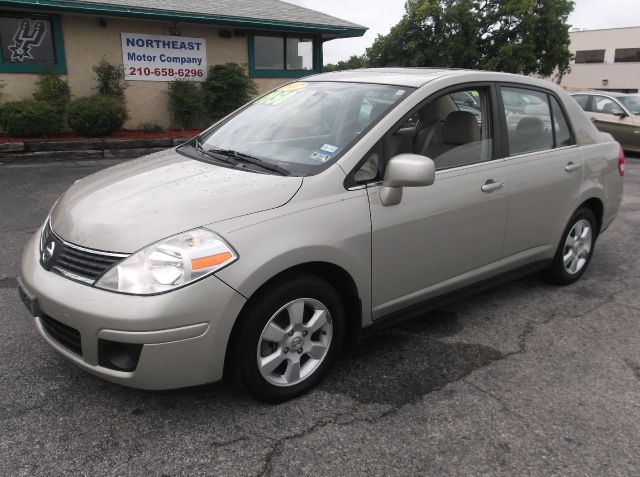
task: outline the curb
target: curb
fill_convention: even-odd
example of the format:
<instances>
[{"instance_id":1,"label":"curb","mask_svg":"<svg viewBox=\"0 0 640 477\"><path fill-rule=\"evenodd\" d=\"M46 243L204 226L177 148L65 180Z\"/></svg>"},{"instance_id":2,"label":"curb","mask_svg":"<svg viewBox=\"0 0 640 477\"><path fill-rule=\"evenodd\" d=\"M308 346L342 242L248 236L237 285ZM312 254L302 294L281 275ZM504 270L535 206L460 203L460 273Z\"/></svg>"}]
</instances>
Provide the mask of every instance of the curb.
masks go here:
<instances>
[{"instance_id":1,"label":"curb","mask_svg":"<svg viewBox=\"0 0 640 477\"><path fill-rule=\"evenodd\" d=\"M190 137L179 137L177 138L124 139L107 138L103 139L72 140L68 141L28 141L22 142L0 143L0 164L7 164L74 160L101 159L132 159L180 145L192 138Z\"/></svg>"}]
</instances>

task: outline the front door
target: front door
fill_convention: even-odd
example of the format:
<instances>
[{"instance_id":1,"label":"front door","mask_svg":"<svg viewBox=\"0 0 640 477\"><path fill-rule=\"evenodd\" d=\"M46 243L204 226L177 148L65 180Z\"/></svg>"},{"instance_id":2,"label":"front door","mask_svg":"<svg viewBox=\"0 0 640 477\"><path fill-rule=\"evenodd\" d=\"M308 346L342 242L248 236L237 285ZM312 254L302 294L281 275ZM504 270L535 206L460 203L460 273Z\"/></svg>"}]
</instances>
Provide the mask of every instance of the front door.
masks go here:
<instances>
[{"instance_id":1,"label":"front door","mask_svg":"<svg viewBox=\"0 0 640 477\"><path fill-rule=\"evenodd\" d=\"M594 95L587 113L588 116L599 130L610 134L619 142L624 146L631 145L634 140L632 136L635 129L634 118L626 114L621 106L615 101L608 97L598 95Z\"/></svg>"},{"instance_id":2,"label":"front door","mask_svg":"<svg viewBox=\"0 0 640 477\"><path fill-rule=\"evenodd\" d=\"M434 185L423 187L405 187L400 204L385 207L380 200L380 183L368 186L372 227L372 315L374 320L460 286L483 274L489 275L493 265L501 258L507 211L506 176L501 161L496 161L493 149L493 118L490 106L492 90L489 86L450 91L429 99L423 109L417 112L416 134L406 134L407 121L390 132L386 138L388 158L403 153L420 152L436 163L436 179ZM463 91L479 101L477 107L458 104L452 94Z\"/></svg>"}]
</instances>

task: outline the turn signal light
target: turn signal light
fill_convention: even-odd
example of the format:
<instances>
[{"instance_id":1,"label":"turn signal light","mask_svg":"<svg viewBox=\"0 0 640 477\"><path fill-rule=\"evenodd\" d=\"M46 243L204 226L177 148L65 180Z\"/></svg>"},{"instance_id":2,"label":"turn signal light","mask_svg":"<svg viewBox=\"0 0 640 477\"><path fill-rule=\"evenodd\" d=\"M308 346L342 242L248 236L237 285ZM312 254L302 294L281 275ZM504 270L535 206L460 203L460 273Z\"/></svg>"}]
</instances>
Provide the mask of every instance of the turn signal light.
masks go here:
<instances>
[{"instance_id":1,"label":"turn signal light","mask_svg":"<svg viewBox=\"0 0 640 477\"><path fill-rule=\"evenodd\" d=\"M192 270L199 270L212 267L217 266L226 262L232 258L232 254L229 252L225 252L218 254L190 260L192 265Z\"/></svg>"}]
</instances>

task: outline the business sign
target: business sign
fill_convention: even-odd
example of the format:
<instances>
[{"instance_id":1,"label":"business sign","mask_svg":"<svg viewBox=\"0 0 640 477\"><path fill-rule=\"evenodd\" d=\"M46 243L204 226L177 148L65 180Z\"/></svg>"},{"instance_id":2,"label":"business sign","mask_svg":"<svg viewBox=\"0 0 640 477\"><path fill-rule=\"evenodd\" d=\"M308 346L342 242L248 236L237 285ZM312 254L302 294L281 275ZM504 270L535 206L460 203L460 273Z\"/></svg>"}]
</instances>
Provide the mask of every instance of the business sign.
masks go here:
<instances>
[{"instance_id":1,"label":"business sign","mask_svg":"<svg viewBox=\"0 0 640 477\"><path fill-rule=\"evenodd\" d=\"M196 38L152 35L129 33L121 33L125 80L132 81L140 80L151 81L172 81L178 79L196 81L204 81L207 75L206 42L204 38Z\"/></svg>"}]
</instances>

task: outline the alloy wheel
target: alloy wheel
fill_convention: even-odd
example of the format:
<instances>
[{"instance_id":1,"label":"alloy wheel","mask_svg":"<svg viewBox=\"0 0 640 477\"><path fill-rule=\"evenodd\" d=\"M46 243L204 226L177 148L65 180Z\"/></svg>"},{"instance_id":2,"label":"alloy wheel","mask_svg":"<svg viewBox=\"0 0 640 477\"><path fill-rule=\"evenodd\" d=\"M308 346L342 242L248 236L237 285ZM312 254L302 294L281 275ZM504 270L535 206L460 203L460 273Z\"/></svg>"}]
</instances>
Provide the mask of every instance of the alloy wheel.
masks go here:
<instances>
[{"instance_id":1,"label":"alloy wheel","mask_svg":"<svg viewBox=\"0 0 640 477\"><path fill-rule=\"evenodd\" d=\"M318 300L310 298L302 298L291 301L283 306L269 319L260 336L257 348L257 363L260 373L267 382L274 385L284 387L294 386L312 375L326 357L330 347L333 335L333 327L331 318L328 308Z\"/></svg>"},{"instance_id":2,"label":"alloy wheel","mask_svg":"<svg viewBox=\"0 0 640 477\"><path fill-rule=\"evenodd\" d=\"M566 238L563 253L563 263L565 271L570 275L574 275L580 272L585 266L589 258L593 244L593 236L592 227L589 221L585 219L581 219L574 224Z\"/></svg>"}]
</instances>

